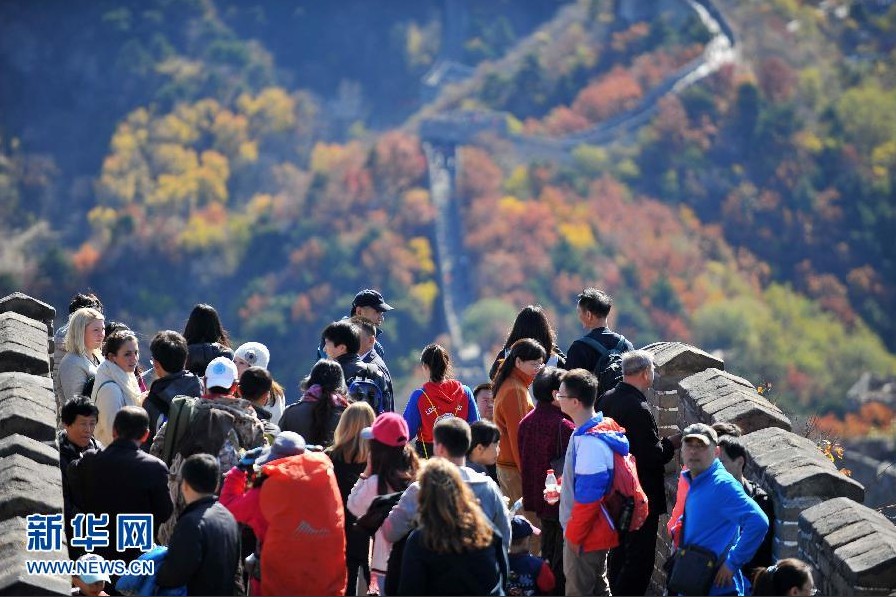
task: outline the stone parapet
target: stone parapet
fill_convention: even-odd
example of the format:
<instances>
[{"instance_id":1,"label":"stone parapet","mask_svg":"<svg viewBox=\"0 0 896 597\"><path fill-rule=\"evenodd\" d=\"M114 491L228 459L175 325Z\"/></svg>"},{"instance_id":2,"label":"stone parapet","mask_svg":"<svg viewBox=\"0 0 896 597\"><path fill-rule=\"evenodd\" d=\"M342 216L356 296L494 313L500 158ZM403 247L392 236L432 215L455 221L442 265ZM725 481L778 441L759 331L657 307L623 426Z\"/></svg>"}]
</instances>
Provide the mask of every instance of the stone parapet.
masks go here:
<instances>
[{"instance_id":1,"label":"stone parapet","mask_svg":"<svg viewBox=\"0 0 896 597\"><path fill-rule=\"evenodd\" d=\"M744 475L758 483L773 499L776 521L771 521L774 526L774 543L773 552L777 558L795 557L799 551L798 544L797 522L800 515L805 509L838 497L845 497L860 503L864 497L864 487L842 473L826 458L812 441L781 429L772 427L755 431L740 438L749 455L749 462Z\"/></svg>"},{"instance_id":2,"label":"stone parapet","mask_svg":"<svg viewBox=\"0 0 896 597\"><path fill-rule=\"evenodd\" d=\"M30 560L65 560L68 556L63 528L61 549L49 551L28 551L28 527L26 517L32 514L61 514L63 510L62 483L56 439L57 411L50 371L50 339L55 311L51 306L18 293L0 299L0 595L70 595L70 577L46 574L28 574L25 561Z\"/></svg>"},{"instance_id":3,"label":"stone parapet","mask_svg":"<svg viewBox=\"0 0 896 597\"><path fill-rule=\"evenodd\" d=\"M737 424L745 433L774 426L790 432L791 423L788 417L776 406L760 395L750 382L742 378L714 368L711 368L686 378L679 382L679 389L682 403L681 422L682 426L695 422L701 422L709 424L720 422L729 422Z\"/></svg>"},{"instance_id":4,"label":"stone parapet","mask_svg":"<svg viewBox=\"0 0 896 597\"><path fill-rule=\"evenodd\" d=\"M46 325L13 312L0 313L0 371L16 371L40 375L48 375L50 370L48 346L48 333Z\"/></svg>"},{"instance_id":5,"label":"stone parapet","mask_svg":"<svg viewBox=\"0 0 896 597\"><path fill-rule=\"evenodd\" d=\"M896 586L896 527L881 514L845 497L825 501L805 510L799 517L799 557L813 565L816 570L822 572L816 580L821 593L827 595L892 595Z\"/></svg>"},{"instance_id":6,"label":"stone parapet","mask_svg":"<svg viewBox=\"0 0 896 597\"><path fill-rule=\"evenodd\" d=\"M724 361L686 343L676 342L658 342L646 346L642 349L653 354L657 375L654 389L658 391L669 390L677 390L679 381L710 368L724 370Z\"/></svg>"},{"instance_id":7,"label":"stone parapet","mask_svg":"<svg viewBox=\"0 0 896 597\"><path fill-rule=\"evenodd\" d=\"M22 373L5 372L0 374L0 437L4 437L16 433L24 435L35 440L51 442L55 440L57 416L55 396L50 378Z\"/></svg>"}]
</instances>

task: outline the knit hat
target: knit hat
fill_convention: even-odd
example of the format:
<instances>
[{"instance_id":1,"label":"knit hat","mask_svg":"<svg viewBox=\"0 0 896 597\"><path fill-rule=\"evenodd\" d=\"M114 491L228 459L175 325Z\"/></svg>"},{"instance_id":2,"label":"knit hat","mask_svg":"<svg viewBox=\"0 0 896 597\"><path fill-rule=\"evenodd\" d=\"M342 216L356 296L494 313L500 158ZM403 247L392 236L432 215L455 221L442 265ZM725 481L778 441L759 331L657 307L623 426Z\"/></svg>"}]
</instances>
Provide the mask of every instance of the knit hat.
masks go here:
<instances>
[{"instance_id":1,"label":"knit hat","mask_svg":"<svg viewBox=\"0 0 896 597\"><path fill-rule=\"evenodd\" d=\"M247 362L249 366L256 366L264 369L268 369L270 354L269 350L265 345L258 342L248 342L239 346L234 353L234 359L240 358Z\"/></svg>"},{"instance_id":2,"label":"knit hat","mask_svg":"<svg viewBox=\"0 0 896 597\"><path fill-rule=\"evenodd\" d=\"M289 431L282 431L275 439L272 446L264 450L260 456L256 459L255 464L262 465L275 460L304 453L306 448L306 443L304 439L300 434Z\"/></svg>"}]
</instances>

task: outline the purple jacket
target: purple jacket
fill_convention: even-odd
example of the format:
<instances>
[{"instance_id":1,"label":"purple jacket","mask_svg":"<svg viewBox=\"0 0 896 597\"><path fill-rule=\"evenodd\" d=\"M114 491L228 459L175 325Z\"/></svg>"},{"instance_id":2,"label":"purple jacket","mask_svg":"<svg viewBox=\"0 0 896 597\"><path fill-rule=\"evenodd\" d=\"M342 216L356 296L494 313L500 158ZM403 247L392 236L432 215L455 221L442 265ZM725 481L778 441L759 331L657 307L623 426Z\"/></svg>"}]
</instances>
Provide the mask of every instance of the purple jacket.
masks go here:
<instances>
[{"instance_id":1,"label":"purple jacket","mask_svg":"<svg viewBox=\"0 0 896 597\"><path fill-rule=\"evenodd\" d=\"M550 461L566 453L569 439L575 429L574 423L565 418L558 406L542 402L536 402L536 407L521 420L519 427L518 438L521 467L523 506L525 510L534 511L539 518L559 520L559 504L550 505L544 500L543 493L546 473L550 466ZM560 477L563 471L555 471L556 476Z\"/></svg>"}]
</instances>

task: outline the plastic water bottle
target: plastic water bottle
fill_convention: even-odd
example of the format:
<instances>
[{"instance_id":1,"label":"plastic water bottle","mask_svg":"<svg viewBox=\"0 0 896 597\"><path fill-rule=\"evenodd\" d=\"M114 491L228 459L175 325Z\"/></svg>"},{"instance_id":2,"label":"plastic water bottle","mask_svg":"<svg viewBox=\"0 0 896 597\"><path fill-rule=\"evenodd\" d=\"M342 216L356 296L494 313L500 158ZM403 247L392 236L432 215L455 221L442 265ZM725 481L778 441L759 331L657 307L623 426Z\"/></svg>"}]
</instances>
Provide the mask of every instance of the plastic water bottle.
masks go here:
<instances>
[{"instance_id":1,"label":"plastic water bottle","mask_svg":"<svg viewBox=\"0 0 896 597\"><path fill-rule=\"evenodd\" d=\"M545 482L545 489L544 494L546 502L551 505L556 504L559 500L559 493L558 482L553 469L548 469Z\"/></svg>"}]
</instances>

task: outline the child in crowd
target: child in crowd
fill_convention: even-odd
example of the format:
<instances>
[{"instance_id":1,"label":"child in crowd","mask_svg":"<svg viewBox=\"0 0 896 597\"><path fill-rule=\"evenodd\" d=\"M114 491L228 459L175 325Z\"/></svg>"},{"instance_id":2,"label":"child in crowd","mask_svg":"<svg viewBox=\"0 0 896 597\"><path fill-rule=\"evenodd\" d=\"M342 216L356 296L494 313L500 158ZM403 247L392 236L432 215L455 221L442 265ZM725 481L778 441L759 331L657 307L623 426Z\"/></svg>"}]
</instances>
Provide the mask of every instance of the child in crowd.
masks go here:
<instances>
[{"instance_id":1,"label":"child in crowd","mask_svg":"<svg viewBox=\"0 0 896 597\"><path fill-rule=\"evenodd\" d=\"M470 424L471 434L471 442L467 457L467 466L478 472L489 475L497 484L497 475L496 466L500 436L500 431L495 423L489 420L480 420Z\"/></svg>"},{"instance_id":2,"label":"child in crowd","mask_svg":"<svg viewBox=\"0 0 896 597\"><path fill-rule=\"evenodd\" d=\"M511 529L512 539L509 554L509 572L506 590L506 595L551 595L555 587L555 577L549 565L544 559L531 555L529 551L530 536L540 534L540 529L533 526L523 515L515 515L511 521Z\"/></svg>"},{"instance_id":3,"label":"child in crowd","mask_svg":"<svg viewBox=\"0 0 896 597\"><path fill-rule=\"evenodd\" d=\"M108 574L102 571L99 567L106 561L103 557L97 554L88 553L79 558L80 562L96 561L97 563L92 566L96 567L96 573L87 573L72 577L72 585L73 583L72 595L87 596L109 596L104 590L106 582L110 582L110 578Z\"/></svg>"}]
</instances>

